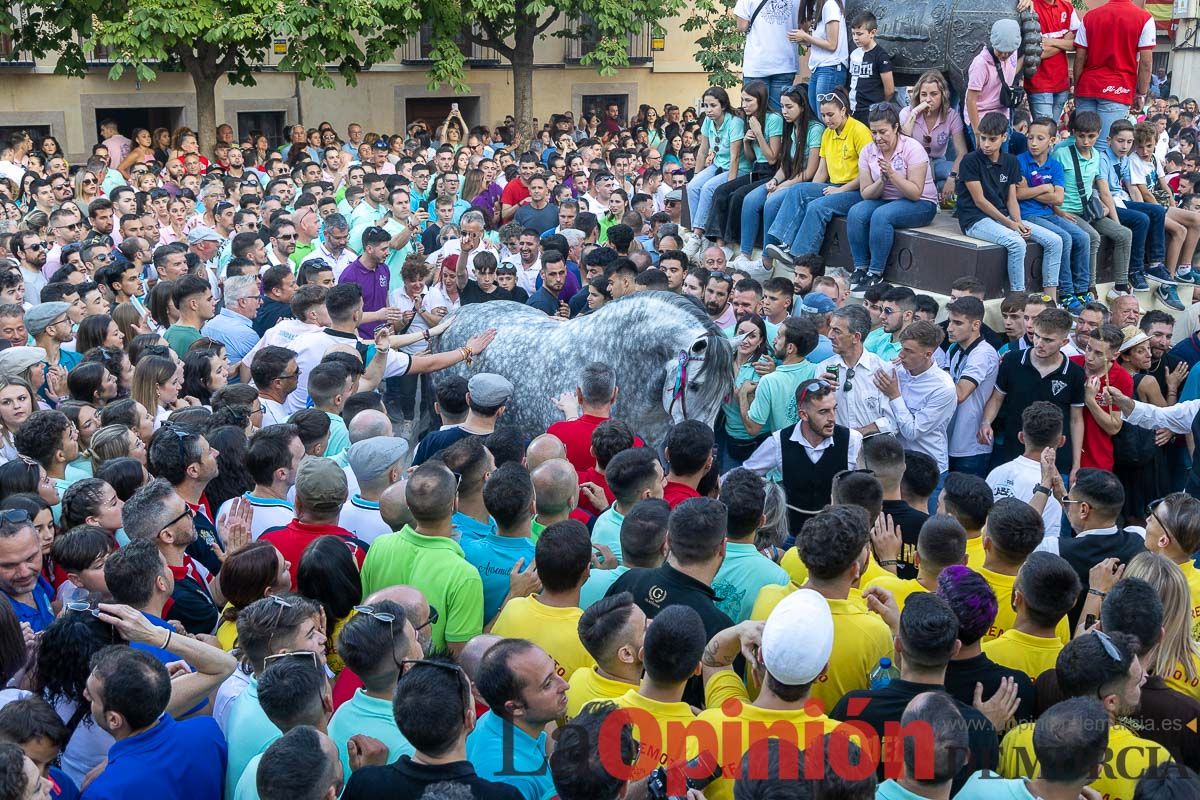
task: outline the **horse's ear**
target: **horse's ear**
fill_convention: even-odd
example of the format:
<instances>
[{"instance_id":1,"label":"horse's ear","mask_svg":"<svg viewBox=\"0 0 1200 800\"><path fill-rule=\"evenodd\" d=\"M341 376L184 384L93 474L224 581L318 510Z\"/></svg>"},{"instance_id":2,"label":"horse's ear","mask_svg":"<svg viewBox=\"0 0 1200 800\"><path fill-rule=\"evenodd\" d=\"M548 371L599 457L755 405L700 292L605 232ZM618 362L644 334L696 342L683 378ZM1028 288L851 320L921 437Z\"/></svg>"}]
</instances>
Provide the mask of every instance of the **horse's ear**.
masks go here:
<instances>
[{"instance_id":1,"label":"horse's ear","mask_svg":"<svg viewBox=\"0 0 1200 800\"><path fill-rule=\"evenodd\" d=\"M700 355L708 348L708 338L702 336L693 342L690 351L692 355Z\"/></svg>"}]
</instances>

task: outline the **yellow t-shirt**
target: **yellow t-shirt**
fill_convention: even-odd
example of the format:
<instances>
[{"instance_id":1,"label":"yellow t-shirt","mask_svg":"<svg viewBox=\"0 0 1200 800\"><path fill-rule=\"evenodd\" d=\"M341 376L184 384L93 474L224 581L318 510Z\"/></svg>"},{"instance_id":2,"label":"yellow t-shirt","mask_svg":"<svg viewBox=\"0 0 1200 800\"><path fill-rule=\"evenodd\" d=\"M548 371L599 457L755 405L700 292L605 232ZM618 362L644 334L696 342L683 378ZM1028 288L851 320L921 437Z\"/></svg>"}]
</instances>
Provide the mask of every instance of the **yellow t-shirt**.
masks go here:
<instances>
[{"instance_id":1,"label":"yellow t-shirt","mask_svg":"<svg viewBox=\"0 0 1200 800\"><path fill-rule=\"evenodd\" d=\"M864 589L873 586L877 586L888 591L893 595L900 610L903 611L906 600L913 593L928 592L916 579L902 579L890 573L873 578L869 583L862 584Z\"/></svg>"},{"instance_id":2,"label":"yellow t-shirt","mask_svg":"<svg viewBox=\"0 0 1200 800\"><path fill-rule=\"evenodd\" d=\"M709 751L722 764L723 774L703 791L708 800L732 800L734 781L739 773L742 757L755 742L766 738L791 740L801 751L811 741L835 730L840 724L821 713L808 713L809 709L797 710L770 710L751 706L746 688L734 672L724 671L711 678L705 688L706 710L699 715L698 721L709 726L713 733L703 749Z\"/></svg>"},{"instance_id":3,"label":"yellow t-shirt","mask_svg":"<svg viewBox=\"0 0 1200 800\"><path fill-rule=\"evenodd\" d=\"M983 546L983 538L981 534L966 540L966 547L967 567L974 571L979 572L983 565L986 555Z\"/></svg>"},{"instance_id":4,"label":"yellow t-shirt","mask_svg":"<svg viewBox=\"0 0 1200 800\"><path fill-rule=\"evenodd\" d=\"M821 140L820 155L826 162L830 182L834 184L844 184L858 177L859 152L872 142L872 137L868 127L850 116L839 135L833 128L826 128Z\"/></svg>"},{"instance_id":5,"label":"yellow t-shirt","mask_svg":"<svg viewBox=\"0 0 1200 800\"><path fill-rule=\"evenodd\" d=\"M551 607L543 604L534 596L511 599L503 608L493 624L491 633L506 638L523 638L535 643L549 654L556 662L558 675L565 679L574 674L577 669L595 667L595 662L579 640L578 623L583 612L579 607L563 608Z\"/></svg>"},{"instance_id":6,"label":"yellow t-shirt","mask_svg":"<svg viewBox=\"0 0 1200 800\"><path fill-rule=\"evenodd\" d=\"M1191 604L1191 631L1193 640L1200 641L1200 571L1196 567L1193 561L1190 559L1179 565L1190 588Z\"/></svg>"},{"instance_id":7,"label":"yellow t-shirt","mask_svg":"<svg viewBox=\"0 0 1200 800\"><path fill-rule=\"evenodd\" d=\"M231 651L237 642L237 638L236 621L230 620L224 620L219 624L216 634L219 644L225 652ZM231 604L226 603L225 609L230 608Z\"/></svg>"},{"instance_id":8,"label":"yellow t-shirt","mask_svg":"<svg viewBox=\"0 0 1200 800\"><path fill-rule=\"evenodd\" d=\"M1008 629L999 638L982 643L981 649L992 661L1002 666L1021 671L1034 680L1046 670L1054 668L1058 656L1064 645L1057 637L1049 638L1031 635L1015 629Z\"/></svg>"},{"instance_id":9,"label":"yellow t-shirt","mask_svg":"<svg viewBox=\"0 0 1200 800\"><path fill-rule=\"evenodd\" d=\"M568 705L566 714L568 718L576 717L587 703L598 700L614 700L636 686L601 676L593 666L592 668L579 668L569 677L567 695Z\"/></svg>"},{"instance_id":10,"label":"yellow t-shirt","mask_svg":"<svg viewBox=\"0 0 1200 800\"><path fill-rule=\"evenodd\" d=\"M862 598L845 600L827 600L833 619L835 640L828 669L812 686L811 697L822 704L822 711L831 710L845 693L853 690L869 688L869 674L878 664L881 658L894 658L892 634L886 623L878 616L868 610Z\"/></svg>"},{"instance_id":11,"label":"yellow t-shirt","mask_svg":"<svg viewBox=\"0 0 1200 800\"><path fill-rule=\"evenodd\" d=\"M787 572L793 583L797 586L802 586L808 582L808 571L799 555L797 548L793 547L786 551L780 561L780 566ZM863 587L876 578L895 575L878 565L872 553L868 561L867 567L860 576L859 585ZM852 589L852 593L857 593L859 589ZM760 619L758 616L753 619Z\"/></svg>"},{"instance_id":12,"label":"yellow t-shirt","mask_svg":"<svg viewBox=\"0 0 1200 800\"><path fill-rule=\"evenodd\" d=\"M693 758L699 751L699 740L696 729L689 734L688 729L696 724L696 718L690 705L685 702L663 702L644 697L635 687L612 701L620 708L634 710L630 720L633 725L633 737L641 744L634 775L638 778L644 777L656 768L680 760Z\"/></svg>"},{"instance_id":13,"label":"yellow t-shirt","mask_svg":"<svg viewBox=\"0 0 1200 800\"><path fill-rule=\"evenodd\" d=\"M1178 662L1171 671L1170 675L1163 676L1165 682L1169 688L1194 698L1200 701L1200 658L1193 654L1192 659L1192 672L1194 677L1189 680L1182 664Z\"/></svg>"},{"instance_id":14,"label":"yellow t-shirt","mask_svg":"<svg viewBox=\"0 0 1200 800\"><path fill-rule=\"evenodd\" d=\"M1101 766L1100 777L1089 785L1106 800L1132 800L1138 779L1151 768L1171 761L1170 753L1159 744L1139 737L1122 725L1116 724L1111 726L1105 762ZM1033 723L1023 723L1007 733L1001 741L999 771L1004 778L1035 778L1038 767L1033 745Z\"/></svg>"},{"instance_id":15,"label":"yellow t-shirt","mask_svg":"<svg viewBox=\"0 0 1200 800\"><path fill-rule=\"evenodd\" d=\"M998 573L981 567L977 571L992 588L997 600L997 610L996 617L989 631L982 637L981 642L986 643L998 637L1014 626L1016 619L1016 612L1012 605L1013 589L1017 576ZM1065 616L1055 628L1060 640L1064 645L1070 641L1070 629Z\"/></svg>"}]
</instances>

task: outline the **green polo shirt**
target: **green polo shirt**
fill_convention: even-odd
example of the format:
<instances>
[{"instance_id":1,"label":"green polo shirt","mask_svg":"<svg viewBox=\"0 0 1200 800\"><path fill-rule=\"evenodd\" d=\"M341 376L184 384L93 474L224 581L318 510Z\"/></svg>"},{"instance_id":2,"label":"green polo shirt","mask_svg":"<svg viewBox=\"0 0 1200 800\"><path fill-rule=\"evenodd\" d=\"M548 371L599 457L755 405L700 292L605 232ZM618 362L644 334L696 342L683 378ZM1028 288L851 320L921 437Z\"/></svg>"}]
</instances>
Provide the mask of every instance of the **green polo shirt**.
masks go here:
<instances>
[{"instance_id":1,"label":"green polo shirt","mask_svg":"<svg viewBox=\"0 0 1200 800\"><path fill-rule=\"evenodd\" d=\"M793 364L780 364L775 371L764 376L759 382L755 396L748 413L749 419L763 426L763 433L778 431L799 421L796 403L796 390L804 382L816 376L816 365L806 360Z\"/></svg>"},{"instance_id":2,"label":"green polo shirt","mask_svg":"<svg viewBox=\"0 0 1200 800\"><path fill-rule=\"evenodd\" d=\"M174 323L162 334L171 348L181 360L186 356L189 346L202 337L201 331L193 327Z\"/></svg>"},{"instance_id":3,"label":"green polo shirt","mask_svg":"<svg viewBox=\"0 0 1200 800\"><path fill-rule=\"evenodd\" d=\"M483 588L479 572L467 561L459 544L450 538L422 535L407 525L399 531L378 537L371 546L362 567L361 576L364 597L382 588L398 585L410 585L421 591L429 603L439 614L438 622L432 626L433 647L445 648L447 642L464 643L483 631Z\"/></svg>"}]
</instances>

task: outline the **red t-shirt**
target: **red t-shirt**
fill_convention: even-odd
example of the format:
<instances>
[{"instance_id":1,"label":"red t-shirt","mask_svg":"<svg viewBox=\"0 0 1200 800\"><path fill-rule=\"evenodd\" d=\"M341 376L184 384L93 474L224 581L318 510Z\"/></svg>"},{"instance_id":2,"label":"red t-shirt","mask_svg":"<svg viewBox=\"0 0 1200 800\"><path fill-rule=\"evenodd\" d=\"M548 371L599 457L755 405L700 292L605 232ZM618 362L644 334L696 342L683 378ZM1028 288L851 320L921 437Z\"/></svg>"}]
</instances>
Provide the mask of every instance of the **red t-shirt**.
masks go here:
<instances>
[{"instance_id":1,"label":"red t-shirt","mask_svg":"<svg viewBox=\"0 0 1200 800\"><path fill-rule=\"evenodd\" d=\"M686 500L700 496L698 492L691 487L679 482L673 481L669 481L665 483L663 491L663 498L671 509L673 509Z\"/></svg>"},{"instance_id":2,"label":"red t-shirt","mask_svg":"<svg viewBox=\"0 0 1200 800\"><path fill-rule=\"evenodd\" d=\"M579 471L578 478L580 484L591 482L598 486L604 493L610 505L615 501L615 496L608 486L605 476L599 473L594 467L586 470ZM597 516L603 511L594 507L581 490L578 503L579 508L590 512L593 516Z\"/></svg>"},{"instance_id":3,"label":"red t-shirt","mask_svg":"<svg viewBox=\"0 0 1200 800\"><path fill-rule=\"evenodd\" d=\"M1101 429L1091 411L1086 406L1083 411L1084 433L1080 464L1081 468L1097 468L1111 471L1114 464L1113 442L1111 436ZM1101 389L1106 385L1111 385L1127 397L1132 397L1134 392L1132 376L1124 369L1114 363L1105 379L1101 380ZM1080 355L1071 357L1071 361L1084 369L1084 356ZM1100 407L1110 411L1117 407L1100 402ZM1102 396L1097 395L1098 402Z\"/></svg>"},{"instance_id":4,"label":"red t-shirt","mask_svg":"<svg viewBox=\"0 0 1200 800\"><path fill-rule=\"evenodd\" d=\"M276 529L263 534L260 538L271 543L292 565L292 591L296 591L300 560L305 548L313 541L322 536L337 536L343 539L361 570L368 546L365 542L357 539L348 531L335 525L316 525L303 523L296 518L285 527Z\"/></svg>"},{"instance_id":5,"label":"red t-shirt","mask_svg":"<svg viewBox=\"0 0 1200 800\"><path fill-rule=\"evenodd\" d=\"M1061 39L1073 32L1079 27L1079 21L1072 5L1065 0L1055 0L1051 2L1044 0L1033 0L1033 8L1036 13L1044 38ZM1068 61L1065 51L1055 50L1052 55L1044 56L1039 68L1034 75L1026 79L1026 89L1032 93L1049 93L1065 91L1070 88L1070 77L1068 73Z\"/></svg>"},{"instance_id":6,"label":"red t-shirt","mask_svg":"<svg viewBox=\"0 0 1200 800\"><path fill-rule=\"evenodd\" d=\"M530 194L528 187L518 178L508 182L503 190L501 200L503 205L514 206L519 206Z\"/></svg>"},{"instance_id":7,"label":"red t-shirt","mask_svg":"<svg viewBox=\"0 0 1200 800\"><path fill-rule=\"evenodd\" d=\"M555 436L564 443L567 453L567 458L580 474L580 481L584 480L582 474L595 466L595 457L590 453L592 436L596 428L609 419L584 413L579 419L556 422L548 428L547 433ZM644 442L635 435L634 440L634 447L644 447Z\"/></svg>"},{"instance_id":8,"label":"red t-shirt","mask_svg":"<svg viewBox=\"0 0 1200 800\"><path fill-rule=\"evenodd\" d=\"M1157 40L1153 17L1144 9L1134 5L1130 0L1108 0L1108 2L1087 12L1077 33L1075 43L1076 49L1086 49L1086 63L1074 89L1077 96L1108 100L1130 106L1135 92L1140 52L1153 49Z\"/></svg>"}]
</instances>

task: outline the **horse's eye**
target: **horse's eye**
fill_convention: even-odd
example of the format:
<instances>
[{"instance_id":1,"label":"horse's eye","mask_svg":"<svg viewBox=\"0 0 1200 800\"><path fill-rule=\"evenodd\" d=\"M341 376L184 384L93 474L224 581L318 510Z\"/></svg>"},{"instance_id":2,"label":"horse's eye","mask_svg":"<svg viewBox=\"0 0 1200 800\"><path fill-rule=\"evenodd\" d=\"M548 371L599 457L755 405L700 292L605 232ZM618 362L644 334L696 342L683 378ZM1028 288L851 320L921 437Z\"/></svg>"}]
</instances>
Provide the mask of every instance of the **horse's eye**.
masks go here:
<instances>
[{"instance_id":1,"label":"horse's eye","mask_svg":"<svg viewBox=\"0 0 1200 800\"><path fill-rule=\"evenodd\" d=\"M690 381L687 388L691 391L699 391L701 387L700 383L696 381Z\"/></svg>"}]
</instances>

